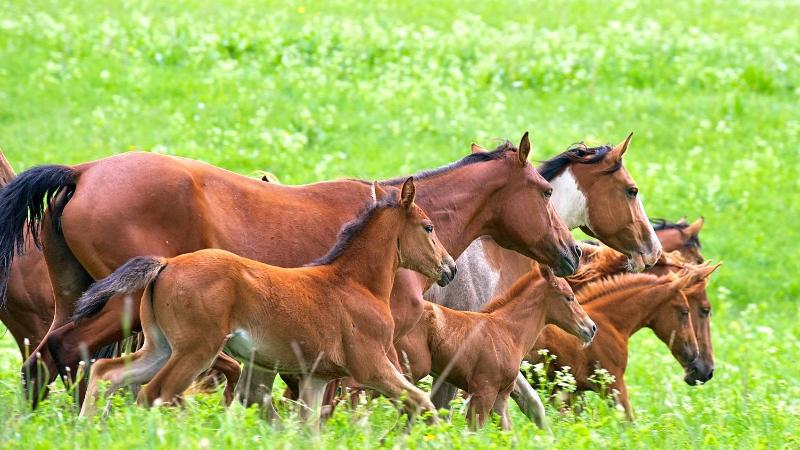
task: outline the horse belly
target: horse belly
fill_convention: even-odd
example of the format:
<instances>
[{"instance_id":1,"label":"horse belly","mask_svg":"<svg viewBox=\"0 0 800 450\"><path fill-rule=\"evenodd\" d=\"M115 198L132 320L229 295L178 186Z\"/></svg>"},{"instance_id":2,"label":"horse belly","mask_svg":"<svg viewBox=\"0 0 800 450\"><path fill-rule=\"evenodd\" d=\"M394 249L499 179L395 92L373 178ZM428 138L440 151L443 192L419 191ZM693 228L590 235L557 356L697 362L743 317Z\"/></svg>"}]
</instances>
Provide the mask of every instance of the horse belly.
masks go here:
<instances>
[{"instance_id":1,"label":"horse belly","mask_svg":"<svg viewBox=\"0 0 800 450\"><path fill-rule=\"evenodd\" d=\"M244 362L253 362L261 367L274 369L278 372L286 374L304 374L312 371L316 374L325 376L340 377L348 374L344 366L338 346L330 345L324 349L317 345L301 338L295 339L280 338L267 333L262 332L255 335L243 329L236 329L225 347L238 359Z\"/></svg>"}]
</instances>

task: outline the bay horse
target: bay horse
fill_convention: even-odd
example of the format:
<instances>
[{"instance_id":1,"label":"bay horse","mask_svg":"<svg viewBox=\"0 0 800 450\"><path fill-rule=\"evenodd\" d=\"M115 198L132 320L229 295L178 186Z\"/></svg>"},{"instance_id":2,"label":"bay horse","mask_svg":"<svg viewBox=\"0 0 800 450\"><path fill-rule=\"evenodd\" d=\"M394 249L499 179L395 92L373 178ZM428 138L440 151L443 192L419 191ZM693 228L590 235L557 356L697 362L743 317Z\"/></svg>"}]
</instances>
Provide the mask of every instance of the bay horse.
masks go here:
<instances>
[{"instance_id":1,"label":"bay horse","mask_svg":"<svg viewBox=\"0 0 800 450\"><path fill-rule=\"evenodd\" d=\"M598 368L606 369L615 379L608 387L615 393L615 400L624 408L627 419L633 420L634 416L624 378L628 357L628 341L631 335L646 327L651 328L659 339L664 342L685 371L685 381L690 384L696 383L696 362L700 354L692 319L688 297L691 292L705 289L705 281L718 266L703 265L662 276L647 274L620 274L591 283L577 292L578 300L597 324L598 332L593 342L588 347L555 327L546 327L526 358L530 363L544 362L544 356L538 352L546 348L555 358L548 366L548 375L552 380L559 369L567 366L575 378L577 392L600 391L602 387L590 379Z\"/></svg>"},{"instance_id":2,"label":"bay horse","mask_svg":"<svg viewBox=\"0 0 800 450\"><path fill-rule=\"evenodd\" d=\"M504 294L492 300L480 312L458 311L427 302L423 316L414 328L397 343L396 347L401 359L406 356L413 378L417 381L432 373L469 393L468 416L472 426L484 426L492 411L499 414L502 428L510 429L512 424L507 406L509 396L514 386L522 360L546 324L557 326L586 344L591 343L597 327L576 301L572 290L564 280L553 276L549 268L536 267L522 277Z\"/></svg>"},{"instance_id":3,"label":"bay horse","mask_svg":"<svg viewBox=\"0 0 800 450\"><path fill-rule=\"evenodd\" d=\"M53 319L54 300L46 264L41 252L37 250L31 237L26 235L22 254L17 254L9 270L6 305L0 306L0 319L10 332L19 348L23 361L27 358L32 350L36 348L47 331ZM0 190L16 177L15 171L0 149Z\"/></svg>"},{"instance_id":4,"label":"bay horse","mask_svg":"<svg viewBox=\"0 0 800 450\"><path fill-rule=\"evenodd\" d=\"M700 217L691 224L687 223L685 219L681 219L677 222L671 222L664 219L655 218L651 220L665 252L678 251L689 260L695 263L700 264L704 262L704 258L700 252L701 246L699 238L699 234L704 224L704 218Z\"/></svg>"},{"instance_id":5,"label":"bay horse","mask_svg":"<svg viewBox=\"0 0 800 450\"><path fill-rule=\"evenodd\" d=\"M616 146L588 147L581 143L544 162L537 170L553 187L553 204L569 229L579 228L627 256L633 269L639 271L656 263L661 253L661 244L645 212L636 183L623 165L623 156L628 149L633 133ZM503 249L488 236L474 241L457 260L461 276L445 288L432 287L424 296L428 300L454 309L476 311L487 301L507 290L522 276L530 270L531 262L529 258ZM447 407L456 394L456 388L445 385L432 396L437 407ZM478 154L486 150L473 143L472 152ZM532 403L536 401L536 391L527 388ZM534 415L543 414L544 409L540 401ZM524 377L520 377L520 382L525 384Z\"/></svg>"},{"instance_id":6,"label":"bay horse","mask_svg":"<svg viewBox=\"0 0 800 450\"><path fill-rule=\"evenodd\" d=\"M404 393L409 407L436 412L427 395L403 377L393 346L394 330L389 301L397 270L402 266L436 280L452 270L452 260L436 236L433 223L414 202L414 183L410 177L402 186L399 196L388 194L375 183L376 200L341 230L337 241L327 254L301 268L282 268L247 259L223 250L207 249L174 257L136 257L90 288L78 301L76 320L98 313L112 296L144 291L140 314L145 340L143 348L129 357L98 360L92 367L87 397L80 415L93 415L100 381L111 381L109 393L126 384L146 384L137 400L142 405L174 402L202 371L209 369L223 347L241 360L248 360L270 374L272 380L279 371L306 377L301 396L313 414L319 414L321 395L328 381L348 376L397 400Z\"/></svg>"},{"instance_id":7,"label":"bay horse","mask_svg":"<svg viewBox=\"0 0 800 450\"><path fill-rule=\"evenodd\" d=\"M261 182L195 161L151 153L131 152L75 166L44 166L25 171L0 192L0 274L8 272L14 254L22 239L26 216L32 236L38 237L40 228L44 254L56 296L55 318L49 332L32 357L22 367L29 381L25 386L35 405L41 388L71 367L74 374L83 344L91 353L123 338L124 302L111 302L97 315L76 325L69 320L75 302L94 280L106 277L132 257L146 255L169 257L209 247L225 249L245 257L283 267L296 267L320 257L334 242L339 227L357 214L357 206L370 197L370 184L359 180L342 180L292 186ZM473 154L447 166L416 175L419 204L428 211L448 252L456 258L477 236L490 235L501 245L552 267L557 275L568 275L577 269L579 248L550 203L551 186L528 163L531 143L526 132L518 147L505 142L492 152ZM391 297L396 338L410 330L422 314L422 294L433 282L420 275L401 269ZM253 368L246 398L259 398L257 380L266 376ZM138 296L134 296L129 329L140 330ZM40 384L39 361L46 367L49 376ZM401 184L402 178L383 182L391 187Z\"/></svg>"}]
</instances>

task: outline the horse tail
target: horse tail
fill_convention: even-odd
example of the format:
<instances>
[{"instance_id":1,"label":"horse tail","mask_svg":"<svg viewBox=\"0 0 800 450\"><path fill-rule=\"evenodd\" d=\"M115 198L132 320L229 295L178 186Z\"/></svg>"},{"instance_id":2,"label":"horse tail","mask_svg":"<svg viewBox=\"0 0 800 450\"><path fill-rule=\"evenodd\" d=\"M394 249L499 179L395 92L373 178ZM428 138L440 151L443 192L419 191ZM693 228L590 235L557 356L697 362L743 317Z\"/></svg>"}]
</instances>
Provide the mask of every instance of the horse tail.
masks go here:
<instances>
[{"instance_id":1,"label":"horse tail","mask_svg":"<svg viewBox=\"0 0 800 450\"><path fill-rule=\"evenodd\" d=\"M69 199L75 189L79 172L74 168L58 165L45 165L32 168L20 174L0 190L0 304L5 305L8 277L15 252L22 253L25 240L26 220L28 230L38 246L38 236L46 208L58 193L64 191ZM66 202L60 202L61 204L51 212L52 223L58 228L60 222L60 215Z\"/></svg>"},{"instance_id":2,"label":"horse tail","mask_svg":"<svg viewBox=\"0 0 800 450\"><path fill-rule=\"evenodd\" d=\"M151 284L158 276L161 271L167 264L166 258L150 256L142 256L132 258L107 277L92 284L89 288L78 300L72 320L77 321L87 318L96 314L105 306L112 296L122 294L129 294L143 289Z\"/></svg>"}]
</instances>

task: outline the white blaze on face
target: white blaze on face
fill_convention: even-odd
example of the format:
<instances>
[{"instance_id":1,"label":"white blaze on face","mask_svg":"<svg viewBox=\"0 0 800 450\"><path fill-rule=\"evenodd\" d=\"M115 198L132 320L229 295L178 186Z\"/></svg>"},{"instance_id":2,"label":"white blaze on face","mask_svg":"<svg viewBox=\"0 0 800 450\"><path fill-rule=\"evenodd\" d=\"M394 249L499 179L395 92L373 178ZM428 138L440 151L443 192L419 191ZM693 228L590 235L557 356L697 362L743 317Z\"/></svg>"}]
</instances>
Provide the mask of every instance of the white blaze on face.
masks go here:
<instances>
[{"instance_id":1,"label":"white blaze on face","mask_svg":"<svg viewBox=\"0 0 800 450\"><path fill-rule=\"evenodd\" d=\"M568 229L573 229L584 225L592 228L588 221L588 213L586 197L579 187L569 167L550 182L553 189L553 193L551 200L555 209L565 223Z\"/></svg>"}]
</instances>

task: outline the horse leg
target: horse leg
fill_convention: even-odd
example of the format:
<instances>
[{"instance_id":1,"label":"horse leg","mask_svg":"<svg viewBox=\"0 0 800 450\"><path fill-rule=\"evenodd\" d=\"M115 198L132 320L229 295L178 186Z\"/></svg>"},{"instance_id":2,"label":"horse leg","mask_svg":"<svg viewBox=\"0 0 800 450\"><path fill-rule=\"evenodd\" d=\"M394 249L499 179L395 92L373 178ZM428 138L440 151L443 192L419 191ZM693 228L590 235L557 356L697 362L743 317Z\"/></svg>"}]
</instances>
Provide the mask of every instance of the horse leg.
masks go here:
<instances>
[{"instance_id":1,"label":"horse leg","mask_svg":"<svg viewBox=\"0 0 800 450\"><path fill-rule=\"evenodd\" d=\"M158 403L173 404L180 401L179 397L194 381L200 374L211 367L218 354L218 347L211 350L201 348L197 349L175 348L168 360L158 372L150 383L146 385L137 398L137 403L144 406L153 406Z\"/></svg>"},{"instance_id":2,"label":"horse leg","mask_svg":"<svg viewBox=\"0 0 800 450\"><path fill-rule=\"evenodd\" d=\"M547 427L545 419L545 409L540 397L536 391L528 382L524 375L520 371L516 378L514 387L510 395L518 405L523 413L541 429L545 429Z\"/></svg>"},{"instance_id":3,"label":"horse leg","mask_svg":"<svg viewBox=\"0 0 800 450\"><path fill-rule=\"evenodd\" d=\"M308 375L303 381L301 385L300 399L301 407L301 419L308 424L310 419L310 423L315 430L319 431L321 408L324 394L329 384L327 379L322 379Z\"/></svg>"},{"instance_id":4,"label":"horse leg","mask_svg":"<svg viewBox=\"0 0 800 450\"><path fill-rule=\"evenodd\" d=\"M467 418L471 429L474 430L484 427L491 412L494 405L497 394L485 389L484 390L471 394L469 401L467 413Z\"/></svg>"},{"instance_id":5,"label":"horse leg","mask_svg":"<svg viewBox=\"0 0 800 450\"><path fill-rule=\"evenodd\" d=\"M627 389L626 385L623 380L617 378L614 388L617 392L616 397L616 402L623 407L626 415L627 420L633 422L635 419L633 410L629 400Z\"/></svg>"},{"instance_id":6,"label":"horse leg","mask_svg":"<svg viewBox=\"0 0 800 450\"><path fill-rule=\"evenodd\" d=\"M42 243L43 254L46 262L55 299L54 314L52 323L48 332L23 365L22 372L25 394L31 400L33 408L37 406L39 399L47 396L46 388L60 373L67 374L63 367L59 367L50 353L49 337L52 332L69 322L75 302L93 281L91 277L76 258L69 248L60 231L55 229L49 214L46 214L41 227L42 231L40 235ZM64 202L63 194L55 202ZM41 374L41 369L46 369L46 374Z\"/></svg>"},{"instance_id":7,"label":"horse leg","mask_svg":"<svg viewBox=\"0 0 800 450\"><path fill-rule=\"evenodd\" d=\"M442 382L438 387L436 391L431 394L431 398L433 403L437 409L450 409L450 403L456 398L459 388L447 382ZM434 384L437 382L434 379Z\"/></svg>"},{"instance_id":8,"label":"horse leg","mask_svg":"<svg viewBox=\"0 0 800 450\"><path fill-rule=\"evenodd\" d=\"M229 407L234 398L234 394L241 374L241 367L238 361L224 353L220 353L214 362L212 368L220 372L225 376L226 384L222 397L223 406Z\"/></svg>"},{"instance_id":9,"label":"horse leg","mask_svg":"<svg viewBox=\"0 0 800 450\"><path fill-rule=\"evenodd\" d=\"M236 386L234 396L247 407L255 404L260 406L262 410L262 417L270 421L279 417L272 401L272 388L277 372L262 368L254 364L246 363L242 369L244 377Z\"/></svg>"},{"instance_id":10,"label":"horse leg","mask_svg":"<svg viewBox=\"0 0 800 450\"><path fill-rule=\"evenodd\" d=\"M500 416L500 421L502 429L507 431L512 429L513 424L511 420L508 408L508 393L500 393L497 397L494 403L493 408L494 412Z\"/></svg>"},{"instance_id":11,"label":"horse leg","mask_svg":"<svg viewBox=\"0 0 800 450\"><path fill-rule=\"evenodd\" d=\"M107 381L111 383L104 395L109 398L115 391L124 386L139 385L149 382L165 363L170 355L170 350L168 346L161 348L154 348L150 346L146 346L140 350L128 356L110 359L102 359L95 362L92 367L86 392L86 397L83 403L80 414L82 416L93 416L96 411L97 394L100 381Z\"/></svg>"},{"instance_id":12,"label":"horse leg","mask_svg":"<svg viewBox=\"0 0 800 450\"><path fill-rule=\"evenodd\" d=\"M400 399L405 392L405 403L410 421L421 410L433 412L432 421L437 422L436 411L428 395L405 378L386 354L378 355L367 355L362 353L360 364L349 366L354 379L360 384L376 390L393 399Z\"/></svg>"},{"instance_id":13,"label":"horse leg","mask_svg":"<svg viewBox=\"0 0 800 450\"><path fill-rule=\"evenodd\" d=\"M281 374L281 378L286 385L286 389L284 390L283 397L292 400L299 400L300 383L300 379L296 376Z\"/></svg>"}]
</instances>

